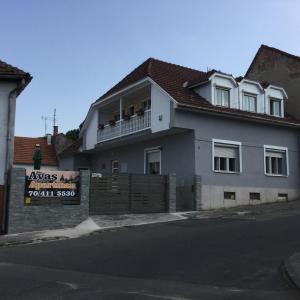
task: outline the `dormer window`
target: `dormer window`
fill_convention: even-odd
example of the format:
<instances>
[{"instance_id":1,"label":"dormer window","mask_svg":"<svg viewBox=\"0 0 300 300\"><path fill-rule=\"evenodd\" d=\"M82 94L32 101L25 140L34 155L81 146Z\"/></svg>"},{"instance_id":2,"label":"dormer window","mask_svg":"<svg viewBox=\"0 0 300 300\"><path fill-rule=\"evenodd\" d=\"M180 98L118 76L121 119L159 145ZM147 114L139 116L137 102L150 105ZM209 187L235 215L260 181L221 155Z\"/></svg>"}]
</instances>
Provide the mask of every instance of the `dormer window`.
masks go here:
<instances>
[{"instance_id":1,"label":"dormer window","mask_svg":"<svg viewBox=\"0 0 300 300\"><path fill-rule=\"evenodd\" d=\"M221 106L229 107L230 95L230 90L225 88L220 87L216 87L216 105Z\"/></svg>"},{"instance_id":2,"label":"dormer window","mask_svg":"<svg viewBox=\"0 0 300 300\"><path fill-rule=\"evenodd\" d=\"M273 98L270 98L270 113L271 115L280 117L282 116L281 103L282 100Z\"/></svg>"},{"instance_id":3,"label":"dormer window","mask_svg":"<svg viewBox=\"0 0 300 300\"><path fill-rule=\"evenodd\" d=\"M243 95L243 106L244 110L252 112L257 112L257 99L256 95L245 93Z\"/></svg>"}]
</instances>

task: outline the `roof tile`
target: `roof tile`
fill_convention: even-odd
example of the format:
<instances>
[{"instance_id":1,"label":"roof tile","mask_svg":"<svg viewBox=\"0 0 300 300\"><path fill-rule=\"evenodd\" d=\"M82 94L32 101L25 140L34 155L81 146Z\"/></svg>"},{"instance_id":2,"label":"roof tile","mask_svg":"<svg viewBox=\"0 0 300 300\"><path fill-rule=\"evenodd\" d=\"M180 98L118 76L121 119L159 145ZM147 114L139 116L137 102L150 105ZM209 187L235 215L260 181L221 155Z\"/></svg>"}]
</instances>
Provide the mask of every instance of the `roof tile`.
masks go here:
<instances>
[{"instance_id":1,"label":"roof tile","mask_svg":"<svg viewBox=\"0 0 300 300\"><path fill-rule=\"evenodd\" d=\"M53 145L47 145L47 139L45 138L20 137L16 136L15 138L14 151L14 164L29 164L33 165L33 157L35 149L36 144L40 144L42 155L42 165L58 166L58 162L56 157L55 150Z\"/></svg>"}]
</instances>

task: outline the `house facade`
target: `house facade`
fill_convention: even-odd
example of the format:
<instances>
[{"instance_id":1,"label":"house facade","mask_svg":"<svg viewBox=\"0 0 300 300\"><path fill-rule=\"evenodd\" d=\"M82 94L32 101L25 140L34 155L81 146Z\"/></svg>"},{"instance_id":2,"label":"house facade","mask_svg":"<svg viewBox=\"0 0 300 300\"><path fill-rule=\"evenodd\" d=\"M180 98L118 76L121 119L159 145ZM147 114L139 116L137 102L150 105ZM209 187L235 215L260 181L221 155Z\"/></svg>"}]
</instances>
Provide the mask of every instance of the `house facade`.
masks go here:
<instances>
[{"instance_id":1,"label":"house facade","mask_svg":"<svg viewBox=\"0 0 300 300\"><path fill-rule=\"evenodd\" d=\"M247 78L239 78L214 70L203 72L164 62L150 58L132 72L105 94L92 104L80 132L82 143L80 153L88 157L90 169L95 172L120 173L165 174L176 173L178 209L207 209L247 204L296 199L299 195L299 154L298 143L300 122L284 114L288 96L283 88L273 85L260 83ZM195 174L201 184L200 194L194 197L194 186Z\"/></svg>"},{"instance_id":2,"label":"house facade","mask_svg":"<svg viewBox=\"0 0 300 300\"><path fill-rule=\"evenodd\" d=\"M32 78L29 73L27 73L0 60L0 231L3 232L5 225L5 217L6 201L8 178L8 173L13 163L15 115L16 105L16 98L23 90L31 80Z\"/></svg>"}]
</instances>

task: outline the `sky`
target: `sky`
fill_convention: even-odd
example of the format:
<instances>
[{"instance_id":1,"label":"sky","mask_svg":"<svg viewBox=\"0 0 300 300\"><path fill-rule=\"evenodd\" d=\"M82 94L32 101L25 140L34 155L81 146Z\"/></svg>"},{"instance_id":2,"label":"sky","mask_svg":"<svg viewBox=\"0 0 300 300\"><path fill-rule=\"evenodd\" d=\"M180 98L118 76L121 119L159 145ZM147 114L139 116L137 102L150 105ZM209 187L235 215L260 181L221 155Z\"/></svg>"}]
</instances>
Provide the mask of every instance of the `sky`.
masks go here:
<instances>
[{"instance_id":1,"label":"sky","mask_svg":"<svg viewBox=\"0 0 300 300\"><path fill-rule=\"evenodd\" d=\"M262 43L300 56L300 20L299 16L300 0L254 0L250 1L230 0L108 0L0 0L0 59L31 73L33 80L17 99L16 126L16 135L36 137L45 135L45 123L41 116L48 117L47 131L51 133L53 112L56 107L59 131L64 132L78 127L85 117L92 102L94 101L136 67L148 58L152 57L203 71L213 68L238 76L244 75L256 52Z\"/></svg>"}]
</instances>

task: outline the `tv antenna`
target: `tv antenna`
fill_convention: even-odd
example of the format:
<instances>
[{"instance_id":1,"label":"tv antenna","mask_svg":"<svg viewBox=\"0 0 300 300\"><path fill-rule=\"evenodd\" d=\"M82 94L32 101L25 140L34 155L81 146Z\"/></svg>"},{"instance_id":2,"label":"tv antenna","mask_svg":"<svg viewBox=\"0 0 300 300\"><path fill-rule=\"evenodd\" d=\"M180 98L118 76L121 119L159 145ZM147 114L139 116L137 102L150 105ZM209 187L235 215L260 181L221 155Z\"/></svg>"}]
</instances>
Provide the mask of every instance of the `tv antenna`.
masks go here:
<instances>
[{"instance_id":1,"label":"tv antenna","mask_svg":"<svg viewBox=\"0 0 300 300\"><path fill-rule=\"evenodd\" d=\"M49 116L46 116L42 115L41 118L44 122L44 125L45 137L48 132L48 121L52 121L53 122L53 126L56 126L57 122L56 113L56 107L54 110L53 117Z\"/></svg>"}]
</instances>

